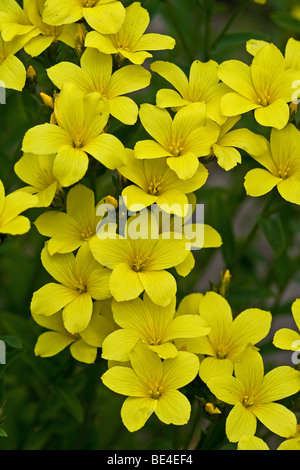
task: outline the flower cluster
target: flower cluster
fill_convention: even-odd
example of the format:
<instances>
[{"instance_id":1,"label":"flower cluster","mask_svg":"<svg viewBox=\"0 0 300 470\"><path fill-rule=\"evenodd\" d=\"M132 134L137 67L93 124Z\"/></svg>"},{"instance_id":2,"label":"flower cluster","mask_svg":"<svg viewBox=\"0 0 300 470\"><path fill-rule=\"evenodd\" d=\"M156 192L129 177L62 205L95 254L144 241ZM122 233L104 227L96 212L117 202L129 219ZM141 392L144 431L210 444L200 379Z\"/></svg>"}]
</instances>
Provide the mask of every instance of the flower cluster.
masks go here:
<instances>
[{"instance_id":1,"label":"flower cluster","mask_svg":"<svg viewBox=\"0 0 300 470\"><path fill-rule=\"evenodd\" d=\"M31 311L34 320L47 330L37 340L34 354L44 357L56 355L69 346L73 359L90 365L100 358L108 361L108 368L102 377L103 383L113 391L126 396L121 413L123 423L130 432L142 428L153 413L165 424L184 425L190 420L191 406L186 391L191 382L207 388L215 404L222 402L221 411L227 413L226 432L228 440L239 444L239 448L265 446L256 440L257 419L274 433L299 446L296 415L277 401L300 391L300 373L295 367L279 366L264 374L263 358L256 345L269 335L272 319L271 312L251 307L234 316L224 295L211 291L187 295L177 304L178 276L187 276L196 265L192 251L196 244L190 235L178 236L178 220L185 219L188 206L194 213L196 201L195 194L210 178L206 163L214 159L227 172L242 162L243 153L261 165L246 173L244 185L247 194L256 198L276 188L285 201L300 205L300 133L292 119L298 101L300 42L290 38L284 55L274 44L252 40L246 45L252 60L250 66L236 59L222 62L193 60L188 75L176 64L162 60L152 61L147 69L143 63L154 56L149 52L175 48L175 40L167 35L146 32L151 18L138 1L125 8L119 0L27 0L22 9L15 0L0 2L0 79L7 88L22 91L26 81L26 68L15 54L22 49L33 58L62 42L74 51L75 62L62 61L47 68L47 74L53 85L53 96L40 95L51 110L50 121L30 128L24 135L21 158L15 165L15 174L27 185L6 196L0 180L0 238L26 233L30 228L29 219L19 214L30 208L38 208L40 212L34 223L40 235L46 238L40 261L53 280L33 293ZM152 103L137 104L133 93L148 87L153 74L159 75L168 85L158 91ZM118 181L113 193L99 200L89 182L108 174ZM114 124L133 127L139 121L144 137L127 146L116 134ZM279 348L297 352L299 333L281 330L275 334L274 344ZM223 241L214 227L195 223L203 232L202 248L219 248ZM253 113L261 134L238 126L245 113ZM147 222L153 205L172 221L166 231L159 218ZM125 207L127 217L123 229L110 215L114 212L120 216ZM299 298L293 306L293 315L299 327ZM222 413L210 403L206 403L207 413ZM118 197L123 197L124 207L119 206ZM139 236L131 237L133 226Z\"/></svg>"}]
</instances>

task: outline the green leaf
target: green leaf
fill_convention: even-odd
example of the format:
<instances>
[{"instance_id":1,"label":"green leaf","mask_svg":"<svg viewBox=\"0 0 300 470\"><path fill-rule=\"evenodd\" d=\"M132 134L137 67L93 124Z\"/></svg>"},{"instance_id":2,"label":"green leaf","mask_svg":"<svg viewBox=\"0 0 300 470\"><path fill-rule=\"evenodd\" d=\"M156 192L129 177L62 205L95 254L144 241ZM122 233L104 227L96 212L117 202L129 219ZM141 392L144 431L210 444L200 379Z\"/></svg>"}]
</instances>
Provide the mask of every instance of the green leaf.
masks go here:
<instances>
[{"instance_id":1,"label":"green leaf","mask_svg":"<svg viewBox=\"0 0 300 470\"><path fill-rule=\"evenodd\" d=\"M218 47L218 49L222 49L228 46L237 46L242 45L244 46L247 41L251 39L262 40L268 41L271 37L267 34L255 31L234 31L236 32L231 32L226 34L223 38L221 42Z\"/></svg>"},{"instance_id":2,"label":"green leaf","mask_svg":"<svg viewBox=\"0 0 300 470\"><path fill-rule=\"evenodd\" d=\"M84 414L82 406L80 402L76 396L72 391L71 389L66 386L62 387L56 386L54 390L57 395L65 407L78 423L82 423L84 416Z\"/></svg>"},{"instance_id":3,"label":"green leaf","mask_svg":"<svg viewBox=\"0 0 300 470\"><path fill-rule=\"evenodd\" d=\"M275 24L279 27L289 31L292 32L300 33L300 20L297 19L293 17L287 13L273 13L272 15L271 13L271 18Z\"/></svg>"},{"instance_id":4,"label":"green leaf","mask_svg":"<svg viewBox=\"0 0 300 470\"><path fill-rule=\"evenodd\" d=\"M0 437L8 437L6 432L1 428L0 429Z\"/></svg>"},{"instance_id":5,"label":"green leaf","mask_svg":"<svg viewBox=\"0 0 300 470\"><path fill-rule=\"evenodd\" d=\"M259 216L258 218L258 222L270 246L273 250L276 256L279 256L283 251L286 245L286 239L284 231L283 226L279 217L272 217L266 218Z\"/></svg>"},{"instance_id":6,"label":"green leaf","mask_svg":"<svg viewBox=\"0 0 300 470\"><path fill-rule=\"evenodd\" d=\"M19 339L13 336L2 336L1 335L0 340L2 340L10 346L14 348L22 348L22 344Z\"/></svg>"}]
</instances>

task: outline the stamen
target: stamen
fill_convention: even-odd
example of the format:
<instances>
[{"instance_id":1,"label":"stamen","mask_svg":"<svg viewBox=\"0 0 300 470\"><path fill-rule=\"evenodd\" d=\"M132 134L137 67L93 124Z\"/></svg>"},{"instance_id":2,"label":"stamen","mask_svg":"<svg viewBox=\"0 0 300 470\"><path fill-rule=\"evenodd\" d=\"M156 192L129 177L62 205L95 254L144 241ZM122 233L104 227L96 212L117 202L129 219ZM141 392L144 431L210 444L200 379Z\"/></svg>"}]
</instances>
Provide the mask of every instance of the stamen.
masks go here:
<instances>
[{"instance_id":1,"label":"stamen","mask_svg":"<svg viewBox=\"0 0 300 470\"><path fill-rule=\"evenodd\" d=\"M162 393L163 386L159 385L157 381L155 381L154 386L149 390L149 394L151 398L157 399L161 397Z\"/></svg>"},{"instance_id":2,"label":"stamen","mask_svg":"<svg viewBox=\"0 0 300 470\"><path fill-rule=\"evenodd\" d=\"M133 263L132 268L135 272L137 272L141 271L145 263L145 262L148 258L148 256L144 256L136 255L135 259Z\"/></svg>"},{"instance_id":3,"label":"stamen","mask_svg":"<svg viewBox=\"0 0 300 470\"><path fill-rule=\"evenodd\" d=\"M148 188L149 194L154 195L155 195L162 189L161 186L162 180L161 176L157 181L155 176L153 179L149 184Z\"/></svg>"}]
</instances>

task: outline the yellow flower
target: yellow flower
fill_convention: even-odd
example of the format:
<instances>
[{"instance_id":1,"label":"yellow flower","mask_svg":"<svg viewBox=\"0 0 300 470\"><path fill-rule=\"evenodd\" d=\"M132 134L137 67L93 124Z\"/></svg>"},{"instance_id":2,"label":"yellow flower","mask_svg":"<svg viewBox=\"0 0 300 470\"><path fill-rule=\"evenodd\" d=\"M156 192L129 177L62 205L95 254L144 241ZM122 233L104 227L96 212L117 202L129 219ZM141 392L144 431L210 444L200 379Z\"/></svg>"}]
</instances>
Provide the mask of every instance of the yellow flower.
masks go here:
<instances>
[{"instance_id":1,"label":"yellow flower","mask_svg":"<svg viewBox=\"0 0 300 470\"><path fill-rule=\"evenodd\" d=\"M190 178L186 180L179 179L175 172L170 169L165 158L160 158L153 160L140 160L134 157L134 152L128 149L127 152L127 164L118 169L119 173L134 184L130 184L121 192L125 203L130 210L136 211L155 203L165 212L177 214L180 218L185 214L189 203L188 197L185 195L198 189L205 184L208 176L208 172L204 166L200 164L194 175Z\"/></svg>"},{"instance_id":2,"label":"yellow flower","mask_svg":"<svg viewBox=\"0 0 300 470\"><path fill-rule=\"evenodd\" d=\"M125 9L120 1L110 0L47 0L45 4L44 16L43 17L44 21L52 25L58 25L75 23L82 18L84 18L90 26L104 34L116 33L120 28L124 20L125 14Z\"/></svg>"},{"instance_id":3,"label":"yellow flower","mask_svg":"<svg viewBox=\"0 0 300 470\"><path fill-rule=\"evenodd\" d=\"M261 154L260 156L256 155L252 155L253 158L267 169L260 168L251 170L246 174L244 183L247 194L251 196L256 197L266 194L276 186L281 196L288 201L300 205L300 132L293 124L288 124L284 129L280 130L272 129L271 134L270 143L266 140L268 147L267 152Z\"/></svg>"},{"instance_id":4,"label":"yellow flower","mask_svg":"<svg viewBox=\"0 0 300 470\"><path fill-rule=\"evenodd\" d=\"M14 0L3 0L0 5L0 29L3 40L9 42L17 36L22 36L35 31L35 34L39 34L37 33L35 25L33 25L28 16L26 8L22 9L18 3ZM25 0L24 4L25 8L28 4Z\"/></svg>"},{"instance_id":5,"label":"yellow flower","mask_svg":"<svg viewBox=\"0 0 300 470\"><path fill-rule=\"evenodd\" d=\"M205 105L202 103L195 103L184 107L177 112L173 120L167 109L161 109L150 104L143 104L140 108L140 119L144 128L151 136L155 140L145 140L137 142L134 148L134 154L136 158L143 159L155 159L165 157L169 167L177 174L178 178L186 180L193 177L200 165L198 157L207 156L210 152L211 146L217 140L219 132L214 128L205 126Z\"/></svg>"},{"instance_id":6,"label":"yellow flower","mask_svg":"<svg viewBox=\"0 0 300 470\"><path fill-rule=\"evenodd\" d=\"M267 3L267 0L253 0L255 3L263 5Z\"/></svg>"},{"instance_id":7,"label":"yellow flower","mask_svg":"<svg viewBox=\"0 0 300 470\"><path fill-rule=\"evenodd\" d=\"M205 63L195 59L191 66L188 79L182 70L176 65L170 62L158 61L151 64L151 70L156 72L173 85L176 90L164 89L159 90L156 97L156 103L158 107L165 108L179 108L195 102L205 103L206 107L207 117L221 125L227 118L222 114L220 108L220 101L223 95L229 90L227 86L219 82L217 71L218 66L217 62L211 60Z\"/></svg>"},{"instance_id":8,"label":"yellow flower","mask_svg":"<svg viewBox=\"0 0 300 470\"><path fill-rule=\"evenodd\" d=\"M279 366L264 375L264 367L261 355L252 348L248 348L240 361L235 364L235 377L226 375L219 375L208 380L207 384L213 394L220 400L233 406L226 421L226 434L230 442L237 442L245 435L253 436L256 431L257 419L272 432L286 438L293 437L297 429L297 420L295 414L281 404L275 402L298 392L300 388L300 373L289 366Z\"/></svg>"},{"instance_id":9,"label":"yellow flower","mask_svg":"<svg viewBox=\"0 0 300 470\"><path fill-rule=\"evenodd\" d=\"M273 344L278 348L286 350L295 351L300 350L300 333L294 330L287 328L282 328L275 333L273 340ZM300 329L300 299L297 299L292 305L292 314L297 327L300 332Z\"/></svg>"},{"instance_id":10,"label":"yellow flower","mask_svg":"<svg viewBox=\"0 0 300 470\"><path fill-rule=\"evenodd\" d=\"M81 58L81 68L70 62L62 62L52 67L47 70L48 75L56 87L60 89L65 82L72 82L85 92L96 92L101 100L108 105L110 114L125 124L135 124L138 114L138 108L134 101L128 97L121 96L146 87L150 84L151 74L141 66L133 65L125 66L113 73L112 72L113 63L111 55L104 54L92 48L87 48Z\"/></svg>"},{"instance_id":11,"label":"yellow flower","mask_svg":"<svg viewBox=\"0 0 300 470\"><path fill-rule=\"evenodd\" d=\"M53 173L63 186L69 186L79 181L86 173L89 162L88 153L109 169L113 169L125 163L125 156L123 144L114 136L103 132L108 119L108 115L97 95L92 93L86 95L73 84L65 83L54 105L54 112L58 125L48 124L38 125L26 132L23 142L23 151L38 154L57 154L54 161Z\"/></svg>"},{"instance_id":12,"label":"yellow flower","mask_svg":"<svg viewBox=\"0 0 300 470\"><path fill-rule=\"evenodd\" d=\"M28 218L18 214L20 214L30 208L36 207L38 203L38 198L23 191L15 191L6 196L5 195L5 189L1 180L0 181L0 234L20 235L29 231L30 227L30 222Z\"/></svg>"},{"instance_id":13,"label":"yellow flower","mask_svg":"<svg viewBox=\"0 0 300 470\"><path fill-rule=\"evenodd\" d=\"M132 63L140 65L148 58L153 55L146 51L172 49L175 47L175 39L165 35L152 33L144 34L150 22L150 18L147 10L143 8L139 2L135 2L126 8L126 14L124 22L120 30L115 34L101 34L101 32L93 31L87 34L85 43L86 47L93 47L106 54L119 54L121 57L129 59Z\"/></svg>"},{"instance_id":14,"label":"yellow flower","mask_svg":"<svg viewBox=\"0 0 300 470\"><path fill-rule=\"evenodd\" d=\"M300 70L300 42L291 37L287 42L285 49L285 69L291 69ZM265 46L269 45L269 43L265 41L252 39L246 42L246 48L249 53L254 56Z\"/></svg>"},{"instance_id":15,"label":"yellow flower","mask_svg":"<svg viewBox=\"0 0 300 470\"><path fill-rule=\"evenodd\" d=\"M175 278L166 270L183 262L190 252L187 241L184 237L178 238L172 238L172 233L169 240L155 230L154 223L150 228L151 232L156 231L152 239L148 233L135 234L131 237L131 231L135 230L137 224L141 224L139 220L135 221L135 217L131 217L126 225L124 237L120 236L113 238L93 237L89 243L93 255L98 262L112 270L109 285L113 297L118 301L124 301L137 298L145 290L152 301L161 306L167 306L176 294L177 288ZM142 229L144 229L145 221L143 218L142 223Z\"/></svg>"},{"instance_id":16,"label":"yellow flower","mask_svg":"<svg viewBox=\"0 0 300 470\"><path fill-rule=\"evenodd\" d=\"M50 255L47 248L47 243L42 251L41 258L44 267L49 273L59 283L48 283L34 293L31 303L31 310L33 315L41 315L50 316L62 310L63 323L68 332L72 334L79 333L87 327L91 319L93 308L93 300L101 300L111 297L108 285L109 275L109 270L98 264L94 259L90 251L87 242L78 251L76 257L71 253Z\"/></svg>"},{"instance_id":17,"label":"yellow flower","mask_svg":"<svg viewBox=\"0 0 300 470\"><path fill-rule=\"evenodd\" d=\"M238 443L237 450L270 450L267 444L262 439L255 436L243 436ZM292 438L284 441L278 446L277 450L300 450L300 437Z\"/></svg>"},{"instance_id":18,"label":"yellow flower","mask_svg":"<svg viewBox=\"0 0 300 470\"><path fill-rule=\"evenodd\" d=\"M102 357L109 360L128 361L130 353L140 339L145 344L161 358L165 359L177 356L178 351L173 342L176 338L185 337L199 337L207 334L211 330L202 319L197 315L187 315L174 318L176 303L175 296L168 306L164 307L158 306L151 301L147 294L144 294L143 300L139 298L125 302L117 302L113 299L112 308L115 321L121 328L107 336L103 343Z\"/></svg>"},{"instance_id":19,"label":"yellow flower","mask_svg":"<svg viewBox=\"0 0 300 470\"><path fill-rule=\"evenodd\" d=\"M54 42L61 41L73 48L75 48L75 35L77 31L77 24L58 26L52 26L46 23L42 20L45 0L32 0L28 2L27 13L28 17L37 30L37 35L28 41L24 47L25 51L30 55L34 57L40 55L45 50Z\"/></svg>"},{"instance_id":20,"label":"yellow flower","mask_svg":"<svg viewBox=\"0 0 300 470\"><path fill-rule=\"evenodd\" d=\"M223 62L219 67L218 75L221 80L233 90L232 92L225 94L221 100L221 112L227 116L234 116L254 110L254 115L257 122L264 126L274 127L278 129L285 127L289 119L289 108L288 103L292 101L292 97L294 92L292 85L298 77L298 72L294 70L286 70L284 57L277 47L273 44L269 44L258 51L254 58L250 66L238 60L231 60Z\"/></svg>"},{"instance_id":21,"label":"yellow flower","mask_svg":"<svg viewBox=\"0 0 300 470\"><path fill-rule=\"evenodd\" d=\"M96 234L96 227L101 218L96 216L95 197L92 190L79 183L68 192L66 203L66 213L58 211L52 211L46 212L40 215L34 223L40 233L45 236L51 237L47 244L50 255L57 253L68 253L74 251Z\"/></svg>"},{"instance_id":22,"label":"yellow flower","mask_svg":"<svg viewBox=\"0 0 300 470\"><path fill-rule=\"evenodd\" d=\"M51 331L43 332L38 339L34 351L36 356L40 356L44 358L54 356L70 345L70 352L74 359L86 363L93 363L97 356L98 348L102 347L104 338L115 329L113 319L109 319L106 312L108 309L107 301L96 301L93 306L93 311L90 322L86 328L79 333L72 334L67 331L64 325L61 311L49 317L42 315L33 315L35 322Z\"/></svg>"},{"instance_id":23,"label":"yellow flower","mask_svg":"<svg viewBox=\"0 0 300 470\"><path fill-rule=\"evenodd\" d=\"M177 356L163 361L143 343L139 342L130 354L131 367L114 366L102 375L102 380L105 385L116 393L128 396L122 406L121 413L123 423L131 433L143 427L153 412L164 424L184 425L189 421L191 410L189 401L178 389L188 384L195 378L199 364L198 358L194 355L186 352L179 352Z\"/></svg>"},{"instance_id":24,"label":"yellow flower","mask_svg":"<svg viewBox=\"0 0 300 470\"><path fill-rule=\"evenodd\" d=\"M15 165L14 168L15 172L20 179L30 186L23 187L21 191L25 191L31 194L37 195L39 202L36 207L46 207L50 206L56 196L60 195L62 189L60 184L54 176L53 173L53 164L55 159L55 155L44 155L24 154Z\"/></svg>"},{"instance_id":25,"label":"yellow flower","mask_svg":"<svg viewBox=\"0 0 300 470\"><path fill-rule=\"evenodd\" d=\"M267 335L270 329L272 318L270 312L254 308L247 309L234 318L229 304L225 298L214 292L207 292L204 296L198 295L197 297L191 298L191 302L195 304L193 308L196 311L198 303L198 311L201 316L211 328L211 332L206 337L190 340L180 340L176 346L181 347L184 343L187 350L194 353L206 355L200 365L199 375L205 383L211 378L220 374L225 375L232 375L234 365L239 359L247 347L249 343L255 345ZM189 313L189 309L185 307L186 313Z\"/></svg>"},{"instance_id":26,"label":"yellow flower","mask_svg":"<svg viewBox=\"0 0 300 470\"><path fill-rule=\"evenodd\" d=\"M17 36L9 42L3 40L0 34L0 87L8 89L13 89L18 91L22 91L26 81L26 70L22 62L15 55L19 50L23 48L24 44L29 40L31 32L25 36Z\"/></svg>"},{"instance_id":27,"label":"yellow flower","mask_svg":"<svg viewBox=\"0 0 300 470\"><path fill-rule=\"evenodd\" d=\"M267 150L267 146L265 142L265 139L247 129L239 129L231 130L236 123L240 120L241 116L236 116L225 119L227 120L220 126L213 122L207 124L208 129L211 127L217 129L219 136L216 142L212 144L211 154L215 156L220 167L221 167L228 171L235 167L239 163L241 163L241 155L237 148L241 149L251 154L260 155L264 149Z\"/></svg>"}]
</instances>

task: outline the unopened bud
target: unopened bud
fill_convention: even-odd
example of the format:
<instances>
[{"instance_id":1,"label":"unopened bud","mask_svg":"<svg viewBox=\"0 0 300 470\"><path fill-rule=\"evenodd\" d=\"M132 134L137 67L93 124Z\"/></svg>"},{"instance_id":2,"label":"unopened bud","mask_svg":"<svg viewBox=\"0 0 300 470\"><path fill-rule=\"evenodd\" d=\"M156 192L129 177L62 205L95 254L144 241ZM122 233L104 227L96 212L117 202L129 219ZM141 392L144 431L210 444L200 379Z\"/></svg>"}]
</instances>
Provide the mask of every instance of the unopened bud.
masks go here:
<instances>
[{"instance_id":1,"label":"unopened bud","mask_svg":"<svg viewBox=\"0 0 300 470\"><path fill-rule=\"evenodd\" d=\"M27 70L26 75L27 79L31 82L34 82L36 80L36 76L37 76L36 72L33 66L31 65L30 65Z\"/></svg>"},{"instance_id":2,"label":"unopened bud","mask_svg":"<svg viewBox=\"0 0 300 470\"><path fill-rule=\"evenodd\" d=\"M53 98L46 94L41 92L40 95L45 105L53 109L54 109L54 102Z\"/></svg>"},{"instance_id":3,"label":"unopened bud","mask_svg":"<svg viewBox=\"0 0 300 470\"><path fill-rule=\"evenodd\" d=\"M230 286L230 282L231 276L230 272L228 269L224 272L226 273L221 272L221 283L219 289L219 293L224 297L228 294Z\"/></svg>"},{"instance_id":4,"label":"unopened bud","mask_svg":"<svg viewBox=\"0 0 300 470\"><path fill-rule=\"evenodd\" d=\"M110 205L114 207L116 210L118 207L118 203L116 199L114 197L109 195L105 199L105 203Z\"/></svg>"},{"instance_id":5,"label":"unopened bud","mask_svg":"<svg viewBox=\"0 0 300 470\"><path fill-rule=\"evenodd\" d=\"M221 414L221 411L211 403L206 403L205 407L205 411L211 415L217 414Z\"/></svg>"},{"instance_id":6,"label":"unopened bud","mask_svg":"<svg viewBox=\"0 0 300 470\"><path fill-rule=\"evenodd\" d=\"M75 48L78 54L80 55L83 53L85 40L86 32L86 30L83 24L81 23L79 23L77 29L77 31L75 35Z\"/></svg>"}]
</instances>

